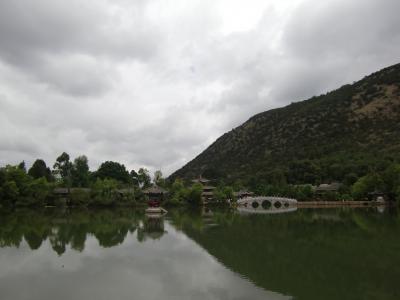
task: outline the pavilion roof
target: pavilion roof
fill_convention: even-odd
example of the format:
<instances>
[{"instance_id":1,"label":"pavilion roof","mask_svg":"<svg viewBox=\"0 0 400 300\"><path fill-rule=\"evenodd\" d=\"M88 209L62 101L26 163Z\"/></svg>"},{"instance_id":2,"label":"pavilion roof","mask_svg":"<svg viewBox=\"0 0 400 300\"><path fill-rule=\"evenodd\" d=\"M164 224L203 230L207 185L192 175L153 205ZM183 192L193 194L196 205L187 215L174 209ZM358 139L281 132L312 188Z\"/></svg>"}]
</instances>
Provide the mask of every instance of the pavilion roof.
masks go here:
<instances>
[{"instance_id":1,"label":"pavilion roof","mask_svg":"<svg viewBox=\"0 0 400 300\"><path fill-rule=\"evenodd\" d=\"M192 182L199 183L206 183L211 181L201 176L200 176L197 178L192 180Z\"/></svg>"},{"instance_id":2,"label":"pavilion roof","mask_svg":"<svg viewBox=\"0 0 400 300\"><path fill-rule=\"evenodd\" d=\"M55 188L53 191L54 194L69 194L69 189L67 188Z\"/></svg>"},{"instance_id":3,"label":"pavilion roof","mask_svg":"<svg viewBox=\"0 0 400 300\"><path fill-rule=\"evenodd\" d=\"M241 190L240 191L233 193L237 196L248 195L254 195L254 193L246 190Z\"/></svg>"},{"instance_id":4,"label":"pavilion roof","mask_svg":"<svg viewBox=\"0 0 400 300\"><path fill-rule=\"evenodd\" d=\"M329 184L321 184L316 188L316 192L323 191L337 191L341 186L341 184L336 182Z\"/></svg>"},{"instance_id":5,"label":"pavilion roof","mask_svg":"<svg viewBox=\"0 0 400 300\"><path fill-rule=\"evenodd\" d=\"M164 194L168 192L164 189L156 185L154 185L148 188L143 191L146 194Z\"/></svg>"},{"instance_id":6,"label":"pavilion roof","mask_svg":"<svg viewBox=\"0 0 400 300\"><path fill-rule=\"evenodd\" d=\"M215 189L217 188L213 186L209 186L205 185L204 187L203 185L203 190L210 190Z\"/></svg>"},{"instance_id":7,"label":"pavilion roof","mask_svg":"<svg viewBox=\"0 0 400 300\"><path fill-rule=\"evenodd\" d=\"M213 196L214 194L214 193L210 191L208 192L202 192L202 196Z\"/></svg>"}]
</instances>

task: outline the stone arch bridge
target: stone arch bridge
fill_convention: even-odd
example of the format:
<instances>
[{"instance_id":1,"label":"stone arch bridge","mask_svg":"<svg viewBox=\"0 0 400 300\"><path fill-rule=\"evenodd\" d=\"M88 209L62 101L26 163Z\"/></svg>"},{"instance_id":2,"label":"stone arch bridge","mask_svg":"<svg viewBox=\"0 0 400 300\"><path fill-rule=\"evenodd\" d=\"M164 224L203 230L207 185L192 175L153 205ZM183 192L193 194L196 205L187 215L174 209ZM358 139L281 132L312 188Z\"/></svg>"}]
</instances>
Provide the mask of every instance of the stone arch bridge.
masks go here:
<instances>
[{"instance_id":1,"label":"stone arch bridge","mask_svg":"<svg viewBox=\"0 0 400 300\"><path fill-rule=\"evenodd\" d=\"M288 212L297 210L297 201L296 199L281 197L263 196L258 197L246 197L237 201L238 208L239 212L248 213L265 213L267 214Z\"/></svg>"}]
</instances>

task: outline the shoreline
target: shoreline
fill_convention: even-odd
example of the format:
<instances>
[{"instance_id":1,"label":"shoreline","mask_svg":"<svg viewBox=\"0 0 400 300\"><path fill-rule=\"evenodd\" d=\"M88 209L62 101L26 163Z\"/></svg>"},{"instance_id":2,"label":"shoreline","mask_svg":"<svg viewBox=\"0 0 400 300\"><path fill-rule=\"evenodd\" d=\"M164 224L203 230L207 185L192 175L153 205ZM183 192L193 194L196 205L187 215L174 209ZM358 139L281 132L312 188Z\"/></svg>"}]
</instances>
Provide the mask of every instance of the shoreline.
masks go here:
<instances>
[{"instance_id":1,"label":"shoreline","mask_svg":"<svg viewBox=\"0 0 400 300\"><path fill-rule=\"evenodd\" d=\"M368 207L387 206L391 206L394 204L390 202L385 202L363 201L304 201L302 202L297 202L297 207L302 208L328 207Z\"/></svg>"}]
</instances>

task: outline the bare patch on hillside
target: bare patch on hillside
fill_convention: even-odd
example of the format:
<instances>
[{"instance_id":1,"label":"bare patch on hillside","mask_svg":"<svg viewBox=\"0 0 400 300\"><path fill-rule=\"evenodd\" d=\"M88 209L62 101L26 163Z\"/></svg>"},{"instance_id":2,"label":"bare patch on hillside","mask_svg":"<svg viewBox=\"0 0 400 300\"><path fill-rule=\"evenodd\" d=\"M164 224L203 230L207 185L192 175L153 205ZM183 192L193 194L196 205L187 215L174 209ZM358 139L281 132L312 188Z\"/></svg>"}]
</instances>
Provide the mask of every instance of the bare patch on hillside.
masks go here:
<instances>
[{"instance_id":1,"label":"bare patch on hillside","mask_svg":"<svg viewBox=\"0 0 400 300\"><path fill-rule=\"evenodd\" d=\"M378 115L382 117L390 119L397 118L399 114L400 110L400 90L398 86L394 85L381 85L375 87L376 91L373 95L358 94L354 96L353 95L351 107L352 115L351 120L355 120L370 117L374 117Z\"/></svg>"}]
</instances>

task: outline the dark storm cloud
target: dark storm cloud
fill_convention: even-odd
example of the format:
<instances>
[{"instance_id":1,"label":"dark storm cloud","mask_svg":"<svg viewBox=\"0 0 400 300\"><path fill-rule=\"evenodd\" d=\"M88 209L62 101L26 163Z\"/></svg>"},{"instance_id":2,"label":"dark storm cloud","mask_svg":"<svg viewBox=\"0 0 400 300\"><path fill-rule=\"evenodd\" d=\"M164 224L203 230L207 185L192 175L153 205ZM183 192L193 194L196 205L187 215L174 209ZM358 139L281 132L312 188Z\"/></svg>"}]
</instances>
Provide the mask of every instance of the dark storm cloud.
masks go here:
<instances>
[{"instance_id":1,"label":"dark storm cloud","mask_svg":"<svg viewBox=\"0 0 400 300\"><path fill-rule=\"evenodd\" d=\"M153 170L160 168L169 173L194 157L221 134L239 125L254 114L323 93L360 78L383 67L399 62L400 36L399 2L394 0L329 0L325 1L297 0L264 1L254 0L247 2L222 0L128 1L66 1L44 0L39 1L5 0L0 2L0 164L15 163L23 159L31 162L38 157L45 158L51 165L61 152L66 151L73 157L82 154L88 155L92 169L105 160L119 160L130 168L145 166Z\"/></svg>"}]
</instances>

